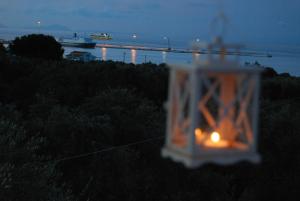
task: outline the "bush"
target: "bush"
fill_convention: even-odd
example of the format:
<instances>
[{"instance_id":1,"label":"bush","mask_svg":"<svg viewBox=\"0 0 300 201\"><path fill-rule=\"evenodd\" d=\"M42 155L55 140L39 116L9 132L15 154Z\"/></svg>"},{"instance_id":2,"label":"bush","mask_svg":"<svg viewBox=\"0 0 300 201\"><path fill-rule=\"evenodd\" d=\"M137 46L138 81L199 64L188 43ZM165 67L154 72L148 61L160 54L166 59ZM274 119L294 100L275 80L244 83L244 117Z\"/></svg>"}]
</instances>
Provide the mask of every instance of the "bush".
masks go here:
<instances>
[{"instance_id":1,"label":"bush","mask_svg":"<svg viewBox=\"0 0 300 201\"><path fill-rule=\"evenodd\" d=\"M63 50L61 45L51 36L44 35L40 34L33 34L29 35L23 36L21 38L17 37L10 45L9 48L12 54L19 56L33 58L39 58L51 60L58 60L62 59L63 54L64 50Z\"/></svg>"},{"instance_id":2,"label":"bush","mask_svg":"<svg viewBox=\"0 0 300 201\"><path fill-rule=\"evenodd\" d=\"M0 42L0 55L2 55L6 53L6 50L3 44Z\"/></svg>"},{"instance_id":3,"label":"bush","mask_svg":"<svg viewBox=\"0 0 300 201\"><path fill-rule=\"evenodd\" d=\"M262 73L262 77L265 78L272 78L278 76L277 72L272 68L268 67L265 67L263 72Z\"/></svg>"},{"instance_id":4,"label":"bush","mask_svg":"<svg viewBox=\"0 0 300 201\"><path fill-rule=\"evenodd\" d=\"M300 79L292 76L276 75L269 70L271 76L265 76L262 81L262 95L260 115L260 131L258 149L262 156L262 163L256 166L243 162L226 167L210 164L194 170L185 169L183 165L161 158L160 152L163 141L165 126L165 113L162 106L167 94L168 69L163 65L159 66L151 64L134 65L117 62L81 63L63 60L59 62L39 59L12 57L12 59L0 66L0 102L4 103L0 108L0 198L7 200L76 200L80 201L113 200L171 200L175 201L204 200L244 201L255 200L294 200L293 196L298 194L299 178L299 136L300 106L299 97ZM138 144L139 140L146 142ZM152 138L157 140L145 141Z\"/></svg>"},{"instance_id":5,"label":"bush","mask_svg":"<svg viewBox=\"0 0 300 201\"><path fill-rule=\"evenodd\" d=\"M6 58L6 50L2 43L0 43L0 62Z\"/></svg>"},{"instance_id":6,"label":"bush","mask_svg":"<svg viewBox=\"0 0 300 201\"><path fill-rule=\"evenodd\" d=\"M54 167L53 163L43 163L48 158L38 154L39 151L46 140L45 138L38 136L30 136L23 125L23 120L14 106L10 105L2 105L0 102L0 155L1 153L0 162L0 196L1 200L11 201L16 200L20 201L31 200L53 200L57 201L66 200L73 200L68 190L63 186L57 183L54 178L58 178L60 174Z\"/></svg>"}]
</instances>

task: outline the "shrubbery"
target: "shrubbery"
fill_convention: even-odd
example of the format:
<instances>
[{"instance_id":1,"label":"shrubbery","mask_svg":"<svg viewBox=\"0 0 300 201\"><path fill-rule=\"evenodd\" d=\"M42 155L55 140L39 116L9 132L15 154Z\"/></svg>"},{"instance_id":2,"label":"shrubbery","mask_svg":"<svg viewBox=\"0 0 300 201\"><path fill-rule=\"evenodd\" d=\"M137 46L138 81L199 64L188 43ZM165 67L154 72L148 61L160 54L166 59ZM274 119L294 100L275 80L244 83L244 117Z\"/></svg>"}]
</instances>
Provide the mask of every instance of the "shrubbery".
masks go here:
<instances>
[{"instance_id":1,"label":"shrubbery","mask_svg":"<svg viewBox=\"0 0 300 201\"><path fill-rule=\"evenodd\" d=\"M163 136L165 132L165 113L163 106L167 93L168 71L166 67L152 64L135 65L116 62L88 63L84 64L66 61L46 61L38 59L17 58L1 66L0 71L0 151L0 198L7 200L76 200L80 201L113 200L172 200L176 201L213 200L243 201L280 199L291 200L293 196L298 194L300 153L298 149L300 128L298 125L300 121L299 88L300 90L299 78L274 76L263 80L259 150L263 158L261 165L242 163L226 167L209 165L193 170L187 170L180 164L161 158L160 153L163 141L157 140L115 149L116 146L151 138ZM92 152L96 153L80 157L71 157ZM100 153L96 152L104 149L110 150Z\"/></svg>"},{"instance_id":2,"label":"shrubbery","mask_svg":"<svg viewBox=\"0 0 300 201\"><path fill-rule=\"evenodd\" d=\"M6 50L3 44L1 42L0 45L0 54L1 56L6 54Z\"/></svg>"},{"instance_id":3,"label":"shrubbery","mask_svg":"<svg viewBox=\"0 0 300 201\"><path fill-rule=\"evenodd\" d=\"M6 61L6 52L7 52L5 48L1 42L0 45L0 64L4 62L5 59Z\"/></svg>"}]
</instances>

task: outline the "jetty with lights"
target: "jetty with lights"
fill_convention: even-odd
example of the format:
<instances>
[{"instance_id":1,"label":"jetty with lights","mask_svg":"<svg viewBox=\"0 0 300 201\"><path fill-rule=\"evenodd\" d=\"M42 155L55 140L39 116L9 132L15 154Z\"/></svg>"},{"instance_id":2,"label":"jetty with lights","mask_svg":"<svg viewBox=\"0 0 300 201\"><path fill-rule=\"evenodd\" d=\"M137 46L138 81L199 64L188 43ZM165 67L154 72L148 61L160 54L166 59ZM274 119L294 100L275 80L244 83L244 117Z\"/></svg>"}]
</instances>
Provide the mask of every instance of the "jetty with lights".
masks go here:
<instances>
[{"instance_id":1,"label":"jetty with lights","mask_svg":"<svg viewBox=\"0 0 300 201\"><path fill-rule=\"evenodd\" d=\"M139 45L134 45L112 44L102 43L98 43L97 42L96 47L110 49L108 48L117 49L130 49L146 51L158 51L163 52L182 53L201 54L218 54L222 53L218 50L211 50L205 49L199 50L191 48L191 49L170 48L168 47L154 47ZM260 53L252 51L232 51L228 50L225 54L226 55L245 56L264 57L272 57L272 55L265 53Z\"/></svg>"}]
</instances>

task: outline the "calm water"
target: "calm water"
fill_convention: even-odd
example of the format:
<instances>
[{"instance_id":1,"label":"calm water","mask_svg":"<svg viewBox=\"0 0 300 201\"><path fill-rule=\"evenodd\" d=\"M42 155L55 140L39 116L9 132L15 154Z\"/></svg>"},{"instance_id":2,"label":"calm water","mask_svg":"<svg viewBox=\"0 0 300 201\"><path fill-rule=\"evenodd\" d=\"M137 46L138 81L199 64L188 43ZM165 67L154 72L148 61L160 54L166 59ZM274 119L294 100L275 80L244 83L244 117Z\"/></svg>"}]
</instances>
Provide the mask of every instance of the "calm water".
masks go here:
<instances>
[{"instance_id":1,"label":"calm water","mask_svg":"<svg viewBox=\"0 0 300 201\"><path fill-rule=\"evenodd\" d=\"M246 44L245 51L253 51L261 53L271 54L272 58L265 57L243 56L240 57L240 63L248 62L252 63L256 61L262 64L260 65L273 67L278 73L287 72L296 76L300 76L300 46L292 45L286 46L254 44ZM144 51L138 50L136 53L136 63L150 62L157 63L161 63L165 61L168 63L192 63L192 55L187 53L166 53L150 51ZM112 33L113 40L106 42L109 43L128 45L140 45L154 47L168 47L167 41L160 37L143 37L139 36L135 39L132 38L130 34L120 33ZM48 34L57 37L66 36L71 37L74 33L70 31L53 31L22 29L14 29L0 28L0 39L13 39L17 36L33 33L39 33ZM131 50L115 49L106 49L106 60L123 61L130 63L132 60L132 55ZM65 55L75 50L92 52L91 53L100 59L103 59L101 48L89 49L74 48L70 47L65 47ZM181 48L185 49L190 47L190 41L170 39L171 48ZM78 33L79 36L84 36L88 37L90 33Z\"/></svg>"}]
</instances>

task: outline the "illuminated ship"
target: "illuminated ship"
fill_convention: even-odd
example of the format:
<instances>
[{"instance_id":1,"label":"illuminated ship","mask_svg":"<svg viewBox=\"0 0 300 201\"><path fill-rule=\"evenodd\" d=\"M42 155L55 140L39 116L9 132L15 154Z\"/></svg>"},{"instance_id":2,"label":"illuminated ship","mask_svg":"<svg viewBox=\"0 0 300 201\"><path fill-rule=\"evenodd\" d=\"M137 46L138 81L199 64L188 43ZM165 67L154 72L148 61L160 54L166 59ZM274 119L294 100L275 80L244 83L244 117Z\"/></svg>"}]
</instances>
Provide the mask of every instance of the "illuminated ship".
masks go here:
<instances>
[{"instance_id":1,"label":"illuminated ship","mask_svg":"<svg viewBox=\"0 0 300 201\"><path fill-rule=\"evenodd\" d=\"M59 38L57 41L63 46L77 47L86 48L94 48L96 44L96 43L91 40L93 39L88 38L78 37L74 37L72 38Z\"/></svg>"},{"instance_id":2,"label":"illuminated ship","mask_svg":"<svg viewBox=\"0 0 300 201\"><path fill-rule=\"evenodd\" d=\"M93 33L95 34L91 34L90 37L95 40L111 40L112 39L111 35L110 35L107 33Z\"/></svg>"}]
</instances>

